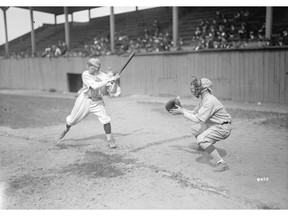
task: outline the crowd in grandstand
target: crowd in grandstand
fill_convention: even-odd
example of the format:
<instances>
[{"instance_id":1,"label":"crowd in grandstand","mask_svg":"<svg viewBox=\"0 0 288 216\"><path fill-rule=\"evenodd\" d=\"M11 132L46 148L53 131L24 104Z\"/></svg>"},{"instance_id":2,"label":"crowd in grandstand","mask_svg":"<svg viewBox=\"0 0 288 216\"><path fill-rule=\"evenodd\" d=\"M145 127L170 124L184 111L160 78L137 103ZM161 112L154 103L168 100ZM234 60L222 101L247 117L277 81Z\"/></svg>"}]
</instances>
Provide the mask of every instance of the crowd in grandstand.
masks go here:
<instances>
[{"instance_id":1,"label":"crowd in grandstand","mask_svg":"<svg viewBox=\"0 0 288 216\"><path fill-rule=\"evenodd\" d=\"M173 43L171 35L169 32L162 32L160 23L156 18L150 27L144 27L143 34L134 39L129 38L129 36L122 32L115 32L115 54L122 55L120 54L135 52L137 53L142 52L151 52L170 51L171 47L173 47ZM107 37L103 37L99 38L95 37L93 41L84 45L84 49L76 54L84 57L88 56L92 57L102 55L111 55L112 53L110 47L110 41ZM180 39L177 45L177 50L181 49L184 42Z\"/></svg>"},{"instance_id":2,"label":"crowd in grandstand","mask_svg":"<svg viewBox=\"0 0 288 216\"><path fill-rule=\"evenodd\" d=\"M41 57L49 57L47 58L57 57L65 55L67 51L67 47L65 42L63 42L60 40L59 40L57 45L55 44L54 44L50 47L45 48L45 50L41 53Z\"/></svg>"},{"instance_id":3,"label":"crowd in grandstand","mask_svg":"<svg viewBox=\"0 0 288 216\"><path fill-rule=\"evenodd\" d=\"M152 24L148 29L146 26L143 30L143 35L139 36L135 39L130 39L129 36L122 32L115 32L115 54L122 55L120 54L135 52L137 53L142 52L151 52L170 51L171 47L173 47L173 43L171 35L169 32L162 33L161 28L159 21L155 19ZM52 45L51 47L45 49L41 56L44 57L57 57L61 55L67 56L72 57L70 56L92 57L104 55L111 55L110 40L106 37L94 37L92 41L86 42L82 48L71 49L71 51L63 53L60 51L62 50L61 46ZM180 39L177 45L177 50L182 49L183 41Z\"/></svg>"},{"instance_id":4,"label":"crowd in grandstand","mask_svg":"<svg viewBox=\"0 0 288 216\"><path fill-rule=\"evenodd\" d=\"M279 37L268 40L265 37L265 23L263 23L259 26L252 25L250 22L250 15L248 11L240 11L234 14L234 17L228 19L228 18L219 11L210 19L203 18L195 30L192 36L192 43L183 49L183 40L180 38L175 46L170 32L163 30L160 22L156 19L148 26L144 25L142 31L137 38L129 38L129 36L122 32L115 32L115 54L121 55L121 54L134 52L138 53L171 51L180 50L191 50L191 45L192 45L192 50L211 49L222 48L220 49L236 48L272 46L281 46L288 45L288 40L287 29L283 31ZM59 40L57 44L54 44L49 47L45 48L43 52L34 54L37 56L52 58L61 56L70 57L78 56L85 57L92 57L104 55L112 55L109 36L107 37L95 37L90 41L84 42L84 46L80 48L74 48L68 51L65 42ZM17 53L12 53L10 57L15 58L21 58L30 57L29 50L28 50Z\"/></svg>"},{"instance_id":5,"label":"crowd in grandstand","mask_svg":"<svg viewBox=\"0 0 288 216\"><path fill-rule=\"evenodd\" d=\"M250 15L248 11L241 11L236 13L232 19L228 19L219 11L217 11L215 17L211 20L203 18L198 26L195 31L192 37L192 42L195 50L203 49L228 48L242 48L251 46L255 47L264 46L277 46L288 45L287 40L287 31L283 31L279 38L270 40L265 39L265 23L262 24L260 28L251 24L250 22Z\"/></svg>"}]
</instances>

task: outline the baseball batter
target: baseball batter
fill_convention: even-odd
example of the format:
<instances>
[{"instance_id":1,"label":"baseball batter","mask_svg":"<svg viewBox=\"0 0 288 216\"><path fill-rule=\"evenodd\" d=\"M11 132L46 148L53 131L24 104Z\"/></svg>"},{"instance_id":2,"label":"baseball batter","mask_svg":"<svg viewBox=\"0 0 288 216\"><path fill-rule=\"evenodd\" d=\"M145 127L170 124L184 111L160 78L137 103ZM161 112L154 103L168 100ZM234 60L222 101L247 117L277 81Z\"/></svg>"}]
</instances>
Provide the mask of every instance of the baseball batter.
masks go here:
<instances>
[{"instance_id":1,"label":"baseball batter","mask_svg":"<svg viewBox=\"0 0 288 216\"><path fill-rule=\"evenodd\" d=\"M217 150L213 145L218 141L226 139L230 135L231 131L231 125L232 121L231 116L227 113L225 108L221 102L212 94L212 83L209 79L205 78L198 79L196 78L191 82L190 87L191 93L197 98L201 97L200 103L195 107L193 111L188 110L181 107L177 105L177 109L169 110L173 114L183 114L185 118L190 119L193 123L191 128L192 134L196 137L199 148L199 150L203 150L213 157L217 163L217 167L214 171L224 171L230 168L229 167L222 157L219 154Z\"/></svg>"},{"instance_id":2,"label":"baseball batter","mask_svg":"<svg viewBox=\"0 0 288 216\"><path fill-rule=\"evenodd\" d=\"M109 148L115 148L116 146L111 134L111 126L110 122L111 120L109 116L106 112L104 101L103 102L102 88L107 88L108 93L114 93L116 82L115 82L119 77L118 73L114 76L109 77L106 73L100 71L101 63L99 59L93 58L88 61L87 66L87 70L82 73L82 77L83 85L76 100L73 108L70 114L66 119L66 127L59 137L59 140L63 138L73 125L75 125L85 118L90 113L96 115L99 121L103 124Z\"/></svg>"}]
</instances>

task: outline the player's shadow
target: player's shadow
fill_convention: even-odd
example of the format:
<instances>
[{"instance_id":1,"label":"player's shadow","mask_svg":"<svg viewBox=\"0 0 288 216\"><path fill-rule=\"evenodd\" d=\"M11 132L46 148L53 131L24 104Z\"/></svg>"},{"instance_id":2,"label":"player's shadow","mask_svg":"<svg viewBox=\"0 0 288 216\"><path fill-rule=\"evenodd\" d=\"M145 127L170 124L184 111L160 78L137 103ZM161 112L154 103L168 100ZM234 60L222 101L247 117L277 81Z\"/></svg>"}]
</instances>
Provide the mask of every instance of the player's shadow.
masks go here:
<instances>
[{"instance_id":1,"label":"player's shadow","mask_svg":"<svg viewBox=\"0 0 288 216\"><path fill-rule=\"evenodd\" d=\"M66 139L72 141L78 141L76 142L83 141L87 141L96 139L105 140L106 140L106 135L104 134L99 134L95 135L87 137L75 139Z\"/></svg>"},{"instance_id":2,"label":"player's shadow","mask_svg":"<svg viewBox=\"0 0 288 216\"><path fill-rule=\"evenodd\" d=\"M194 142L192 145L187 148L187 147L180 146L176 145L170 146L173 147L175 149L187 152L192 154L199 155L200 155L199 157L195 159L196 162L206 164L213 167L217 166L210 161L213 159L208 153L207 154L204 150L200 150L198 147L198 144ZM227 154L227 153L224 149L216 147L215 147L220 155L221 157L225 157Z\"/></svg>"},{"instance_id":3,"label":"player's shadow","mask_svg":"<svg viewBox=\"0 0 288 216\"><path fill-rule=\"evenodd\" d=\"M78 141L76 142L82 141L86 141L98 139L106 141L106 136L103 130L103 133L87 137L76 139L68 139L66 140L73 141ZM128 133L112 133L112 136L115 138L120 137L127 136L131 134L135 133L143 129L139 129Z\"/></svg>"}]
</instances>

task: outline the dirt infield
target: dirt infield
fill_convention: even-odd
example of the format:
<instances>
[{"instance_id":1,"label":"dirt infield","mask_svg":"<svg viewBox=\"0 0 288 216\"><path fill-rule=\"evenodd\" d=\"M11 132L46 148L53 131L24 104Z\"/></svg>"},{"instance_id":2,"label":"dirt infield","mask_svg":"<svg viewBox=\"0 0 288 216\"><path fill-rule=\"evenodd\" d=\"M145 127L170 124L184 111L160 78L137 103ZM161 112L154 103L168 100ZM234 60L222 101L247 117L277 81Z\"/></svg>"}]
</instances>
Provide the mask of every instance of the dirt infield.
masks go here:
<instances>
[{"instance_id":1,"label":"dirt infield","mask_svg":"<svg viewBox=\"0 0 288 216\"><path fill-rule=\"evenodd\" d=\"M102 127L95 117L91 115L71 129L63 141L59 142L57 138L64 127L65 119L73 106L75 97L71 94L61 97L37 95L29 96L1 93L0 98L0 137L1 141L0 150L0 208L5 209L288 209L288 125L288 112L261 108L256 110L244 105L240 107L236 104L225 104L233 119L233 131L228 139L216 144L217 149L230 166L230 171L215 173L210 162L211 158L204 153L193 149L196 141L189 132L189 122L182 117L169 115L164 108L164 97L159 102L158 98L136 96L113 98L105 97L107 109L112 119L112 130L118 145L117 149L111 150L106 145L104 132ZM195 102L184 99L184 106L191 109Z\"/></svg>"}]
</instances>

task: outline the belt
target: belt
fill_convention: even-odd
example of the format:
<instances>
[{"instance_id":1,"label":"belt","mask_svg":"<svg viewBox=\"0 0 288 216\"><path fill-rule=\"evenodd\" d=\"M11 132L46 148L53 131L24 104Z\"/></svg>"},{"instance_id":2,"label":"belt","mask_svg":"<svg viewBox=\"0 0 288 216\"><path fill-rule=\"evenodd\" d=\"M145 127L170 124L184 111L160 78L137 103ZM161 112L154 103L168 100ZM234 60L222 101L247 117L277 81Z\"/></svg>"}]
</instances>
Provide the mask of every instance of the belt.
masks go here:
<instances>
[{"instance_id":1,"label":"belt","mask_svg":"<svg viewBox=\"0 0 288 216\"><path fill-rule=\"evenodd\" d=\"M97 101L102 99L102 97L96 97L96 98L88 96L88 98L92 100L93 101Z\"/></svg>"},{"instance_id":2,"label":"belt","mask_svg":"<svg viewBox=\"0 0 288 216\"><path fill-rule=\"evenodd\" d=\"M227 124L231 124L231 122L225 122L221 123L221 125Z\"/></svg>"}]
</instances>

